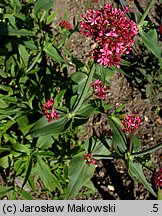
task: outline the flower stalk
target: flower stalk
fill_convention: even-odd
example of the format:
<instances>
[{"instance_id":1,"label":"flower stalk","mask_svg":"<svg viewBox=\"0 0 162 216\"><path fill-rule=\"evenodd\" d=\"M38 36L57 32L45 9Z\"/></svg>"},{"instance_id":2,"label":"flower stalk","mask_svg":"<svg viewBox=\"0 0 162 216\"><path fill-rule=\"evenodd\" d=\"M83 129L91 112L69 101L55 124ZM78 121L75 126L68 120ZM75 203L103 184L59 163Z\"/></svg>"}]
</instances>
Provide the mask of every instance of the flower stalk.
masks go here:
<instances>
[{"instance_id":1,"label":"flower stalk","mask_svg":"<svg viewBox=\"0 0 162 216\"><path fill-rule=\"evenodd\" d=\"M150 1L147 6L145 11L139 21L137 26L139 30L141 28L145 19L148 14L154 3L154 0L150 0Z\"/></svg>"},{"instance_id":2,"label":"flower stalk","mask_svg":"<svg viewBox=\"0 0 162 216\"><path fill-rule=\"evenodd\" d=\"M131 154L132 150L133 142L132 144L133 140L132 139L133 133L130 133L130 141L129 145L130 143L129 147L129 151Z\"/></svg>"},{"instance_id":3,"label":"flower stalk","mask_svg":"<svg viewBox=\"0 0 162 216\"><path fill-rule=\"evenodd\" d=\"M146 150L135 153L132 153L131 155L136 157L143 156L147 154L151 153L161 148L162 148L162 143L161 143L157 144L157 145Z\"/></svg>"}]
</instances>

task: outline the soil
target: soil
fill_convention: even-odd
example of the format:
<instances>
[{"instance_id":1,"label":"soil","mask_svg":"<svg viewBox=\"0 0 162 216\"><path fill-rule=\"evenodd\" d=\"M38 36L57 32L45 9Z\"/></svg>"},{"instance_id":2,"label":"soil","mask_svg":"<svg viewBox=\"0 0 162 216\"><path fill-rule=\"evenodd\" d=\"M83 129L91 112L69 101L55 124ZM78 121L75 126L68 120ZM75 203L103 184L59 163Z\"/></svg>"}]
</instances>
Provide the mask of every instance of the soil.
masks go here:
<instances>
[{"instance_id":1,"label":"soil","mask_svg":"<svg viewBox=\"0 0 162 216\"><path fill-rule=\"evenodd\" d=\"M140 138L144 149L153 146L158 143L162 142L162 115L161 92L159 92L159 96L156 100L156 104L151 100L144 96L140 86L132 82L132 80L125 76L116 74L111 80L111 89L108 100L113 106L115 108L119 107L121 104L126 103L124 111L129 112L137 111L142 118L143 116L143 123L136 135ZM112 200L116 199L127 200L138 200L155 199L141 184L132 180L127 173L127 167L124 161L120 159L121 160L104 160L98 161L94 177L92 179L95 187L99 191L87 199L100 199ZM85 12L89 8L93 7L98 8L102 6L106 3L111 3L112 1L101 0L97 3L91 1L75 0L68 1L60 0L55 0L54 8L58 11L52 26L55 29L61 20L64 19L64 15L67 14L67 19L72 25L75 18L78 23L81 19L81 14ZM66 44L66 48L71 51L73 55L81 61L86 62L89 52L92 48L92 44L90 40L84 37L77 32L73 34ZM86 125L86 135L90 137L95 130L96 135L102 134L107 128L107 122L104 116L100 115L91 117ZM156 2L150 11L147 19L152 22L156 26L160 26L160 7L158 1ZM142 14L148 3L148 0L133 1L129 0L127 2L130 6L131 10ZM151 155L154 167L158 170L162 165L162 148ZM146 177L150 183L152 180L152 172L145 170ZM141 51L139 47L134 47L133 54L134 56L138 55ZM83 196L79 196L75 199L86 199L88 198ZM69 68L69 73L73 73L75 68ZM161 110L157 114L156 110L157 108Z\"/></svg>"}]
</instances>

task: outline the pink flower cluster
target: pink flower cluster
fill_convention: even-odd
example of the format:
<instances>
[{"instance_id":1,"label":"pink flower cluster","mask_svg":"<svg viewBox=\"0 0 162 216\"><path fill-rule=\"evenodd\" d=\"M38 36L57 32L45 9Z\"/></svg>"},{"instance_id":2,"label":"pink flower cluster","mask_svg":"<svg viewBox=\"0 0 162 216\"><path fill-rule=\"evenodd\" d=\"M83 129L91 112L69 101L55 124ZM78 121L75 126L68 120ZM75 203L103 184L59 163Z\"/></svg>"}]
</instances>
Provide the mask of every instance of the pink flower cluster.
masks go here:
<instances>
[{"instance_id":1,"label":"pink flower cluster","mask_svg":"<svg viewBox=\"0 0 162 216\"><path fill-rule=\"evenodd\" d=\"M91 164L96 164L96 162L92 157L92 155L87 152L83 158L83 161L84 159L86 163L89 167L90 165Z\"/></svg>"},{"instance_id":2,"label":"pink flower cluster","mask_svg":"<svg viewBox=\"0 0 162 216\"><path fill-rule=\"evenodd\" d=\"M155 174L154 179L155 183L157 187L162 187L162 168Z\"/></svg>"},{"instance_id":3,"label":"pink flower cluster","mask_svg":"<svg viewBox=\"0 0 162 216\"><path fill-rule=\"evenodd\" d=\"M66 20L62 20L59 25L59 26L63 27L63 28L68 30L73 29L73 26Z\"/></svg>"},{"instance_id":4,"label":"pink flower cluster","mask_svg":"<svg viewBox=\"0 0 162 216\"><path fill-rule=\"evenodd\" d=\"M138 32L136 23L129 19L125 16L125 12L129 12L128 7L125 7L125 9L123 12L121 9L113 8L111 4L106 4L104 8L100 10L91 9L87 11L86 15L83 14L82 16L84 20L80 24L81 31L84 35L93 39L97 46L93 51L93 59L101 65L109 67L113 65L120 68L121 56L123 53L128 54L131 49L134 42L133 38Z\"/></svg>"},{"instance_id":5,"label":"pink flower cluster","mask_svg":"<svg viewBox=\"0 0 162 216\"><path fill-rule=\"evenodd\" d=\"M43 114L45 115L48 120L48 122L50 122L54 119L58 119L58 113L55 112L56 108L52 107L54 106L54 99L52 98L49 99L48 98L46 103L42 105Z\"/></svg>"},{"instance_id":6,"label":"pink flower cluster","mask_svg":"<svg viewBox=\"0 0 162 216\"><path fill-rule=\"evenodd\" d=\"M157 29L160 34L162 35L162 25L160 25Z\"/></svg>"},{"instance_id":7,"label":"pink flower cluster","mask_svg":"<svg viewBox=\"0 0 162 216\"><path fill-rule=\"evenodd\" d=\"M94 95L98 96L100 99L104 99L105 100L107 95L107 91L111 88L107 85L106 84L103 88L102 85L102 81L100 80L96 80L92 82L91 85L94 90L93 91Z\"/></svg>"},{"instance_id":8,"label":"pink flower cluster","mask_svg":"<svg viewBox=\"0 0 162 216\"><path fill-rule=\"evenodd\" d=\"M139 116L138 117L136 112L135 112L131 115L132 114L127 114L124 120L123 118L121 121L123 125L122 131L123 130L125 132L127 132L132 133L136 131L141 123L141 120Z\"/></svg>"}]
</instances>

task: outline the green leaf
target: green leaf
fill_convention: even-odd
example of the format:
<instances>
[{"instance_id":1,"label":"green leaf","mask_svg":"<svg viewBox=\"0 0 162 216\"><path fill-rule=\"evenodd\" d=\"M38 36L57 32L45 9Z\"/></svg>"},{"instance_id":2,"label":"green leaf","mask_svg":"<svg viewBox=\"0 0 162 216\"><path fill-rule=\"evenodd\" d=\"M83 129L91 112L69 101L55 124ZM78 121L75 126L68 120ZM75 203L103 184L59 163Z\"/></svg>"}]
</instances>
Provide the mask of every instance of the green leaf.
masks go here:
<instances>
[{"instance_id":1,"label":"green leaf","mask_svg":"<svg viewBox=\"0 0 162 216\"><path fill-rule=\"evenodd\" d=\"M52 123L50 123L50 124L39 129L34 131L35 130L30 131L33 133L31 134L33 137L37 137L47 135L54 135L52 136L59 134L60 134L66 131L70 126L72 122L72 119L67 119L69 118L65 116L65 117L60 118L59 120L55 121Z\"/></svg>"},{"instance_id":2,"label":"green leaf","mask_svg":"<svg viewBox=\"0 0 162 216\"><path fill-rule=\"evenodd\" d=\"M29 132L32 132L40 129L47 125L49 125L49 122L48 122L46 117L44 116L42 116L38 121L34 123L32 128L31 128Z\"/></svg>"},{"instance_id":3,"label":"green leaf","mask_svg":"<svg viewBox=\"0 0 162 216\"><path fill-rule=\"evenodd\" d=\"M73 73L71 77L72 81L73 81L77 84L75 85L73 85L73 92L76 92L80 95L82 92L85 86L86 81L88 77L88 76L85 72L81 72L80 71Z\"/></svg>"},{"instance_id":4,"label":"green leaf","mask_svg":"<svg viewBox=\"0 0 162 216\"><path fill-rule=\"evenodd\" d=\"M146 33L141 29L140 28L139 33L140 35L143 41L143 42L146 46L159 60L160 62L161 60L161 52L160 45L158 41L158 38L157 33L155 29L151 29Z\"/></svg>"},{"instance_id":5,"label":"green leaf","mask_svg":"<svg viewBox=\"0 0 162 216\"><path fill-rule=\"evenodd\" d=\"M16 122L12 120L9 120L5 123L0 125L0 127L1 133L4 133Z\"/></svg>"},{"instance_id":6,"label":"green leaf","mask_svg":"<svg viewBox=\"0 0 162 216\"><path fill-rule=\"evenodd\" d=\"M86 119L93 115L96 110L96 109L91 106L91 104L83 104L80 109L76 112L75 117L76 118L86 118Z\"/></svg>"},{"instance_id":7,"label":"green leaf","mask_svg":"<svg viewBox=\"0 0 162 216\"><path fill-rule=\"evenodd\" d=\"M101 141L97 140L96 144L95 142L94 148L92 145L92 149L91 154L93 155L95 159L97 159L106 158L102 156L111 156L111 154L112 154L109 150ZM107 141L111 142L111 140L107 140Z\"/></svg>"},{"instance_id":8,"label":"green leaf","mask_svg":"<svg viewBox=\"0 0 162 216\"><path fill-rule=\"evenodd\" d=\"M22 190L28 180L29 177L32 169L32 156L29 156L28 159L27 163L26 161L26 167L25 176L22 186Z\"/></svg>"},{"instance_id":9,"label":"green leaf","mask_svg":"<svg viewBox=\"0 0 162 216\"><path fill-rule=\"evenodd\" d=\"M52 12L47 18L46 21L46 25L48 25L52 23L54 18L56 14L56 11Z\"/></svg>"},{"instance_id":10,"label":"green leaf","mask_svg":"<svg viewBox=\"0 0 162 216\"><path fill-rule=\"evenodd\" d=\"M55 100L55 106L57 107L60 102L61 104L62 100L62 99L66 91L66 89L64 90L62 90L56 95Z\"/></svg>"},{"instance_id":11,"label":"green leaf","mask_svg":"<svg viewBox=\"0 0 162 216\"><path fill-rule=\"evenodd\" d=\"M3 196L12 189L12 187L4 186L0 186L0 196Z\"/></svg>"},{"instance_id":12,"label":"green leaf","mask_svg":"<svg viewBox=\"0 0 162 216\"><path fill-rule=\"evenodd\" d=\"M90 90L90 85L92 81L93 76L95 71L95 66L94 63L90 69L90 71L86 80L83 86L84 86L82 91L81 94L80 94L76 104L75 103L74 110L72 111L72 115L76 115L74 114L79 110L87 96L88 92L89 88Z\"/></svg>"},{"instance_id":13,"label":"green leaf","mask_svg":"<svg viewBox=\"0 0 162 216\"><path fill-rule=\"evenodd\" d=\"M17 193L13 190L11 190L6 194L8 195L8 199L11 200L16 200L17 198L16 197Z\"/></svg>"},{"instance_id":14,"label":"green leaf","mask_svg":"<svg viewBox=\"0 0 162 216\"><path fill-rule=\"evenodd\" d=\"M132 65L129 61L122 59L121 63L120 64L124 66L131 66Z\"/></svg>"},{"instance_id":15,"label":"green leaf","mask_svg":"<svg viewBox=\"0 0 162 216\"><path fill-rule=\"evenodd\" d=\"M37 191L33 177L30 175L28 178L28 183L31 188L33 191L34 192L36 192Z\"/></svg>"},{"instance_id":16,"label":"green leaf","mask_svg":"<svg viewBox=\"0 0 162 216\"><path fill-rule=\"evenodd\" d=\"M5 71L1 69L0 70L0 76L4 78L7 78L7 75Z\"/></svg>"},{"instance_id":17,"label":"green leaf","mask_svg":"<svg viewBox=\"0 0 162 216\"><path fill-rule=\"evenodd\" d=\"M49 44L45 46L44 49L44 50L49 57L50 57L55 61L59 63L66 63L66 62L61 56L58 52L56 48L53 46L51 45L53 44Z\"/></svg>"},{"instance_id":18,"label":"green leaf","mask_svg":"<svg viewBox=\"0 0 162 216\"><path fill-rule=\"evenodd\" d=\"M11 148L3 147L0 146L0 152L9 151L11 150Z\"/></svg>"},{"instance_id":19,"label":"green leaf","mask_svg":"<svg viewBox=\"0 0 162 216\"><path fill-rule=\"evenodd\" d=\"M15 1L11 1L11 3L10 3L13 8L15 8L17 5L18 8L22 8L22 7L19 0L13 0Z\"/></svg>"},{"instance_id":20,"label":"green leaf","mask_svg":"<svg viewBox=\"0 0 162 216\"><path fill-rule=\"evenodd\" d=\"M22 144L14 143L16 144L12 144L12 148L16 151L23 153L27 153L25 154L30 155L30 151L28 147Z\"/></svg>"},{"instance_id":21,"label":"green leaf","mask_svg":"<svg viewBox=\"0 0 162 216\"><path fill-rule=\"evenodd\" d=\"M43 156L44 158L44 156L53 157L55 156L55 153L53 151L45 150L39 150L37 153L37 155Z\"/></svg>"},{"instance_id":22,"label":"green leaf","mask_svg":"<svg viewBox=\"0 0 162 216\"><path fill-rule=\"evenodd\" d=\"M33 200L33 196L28 192L22 189L23 190L21 190L18 192L23 199L26 200Z\"/></svg>"},{"instance_id":23,"label":"green leaf","mask_svg":"<svg viewBox=\"0 0 162 216\"><path fill-rule=\"evenodd\" d=\"M117 68L117 67L113 65L113 66L110 67L115 73L118 72L127 76L130 77L126 72L125 74L125 70L124 72L121 68Z\"/></svg>"},{"instance_id":24,"label":"green leaf","mask_svg":"<svg viewBox=\"0 0 162 216\"><path fill-rule=\"evenodd\" d=\"M61 193L64 193L62 186L60 182L60 178L59 180L55 175L53 175L54 183L55 187L59 189L57 190L60 190Z\"/></svg>"},{"instance_id":25,"label":"green leaf","mask_svg":"<svg viewBox=\"0 0 162 216\"><path fill-rule=\"evenodd\" d=\"M22 59L25 66L27 67L28 66L29 56L29 55L25 47L26 46L24 46L20 44L19 45L18 50L19 48L19 53Z\"/></svg>"},{"instance_id":26,"label":"green leaf","mask_svg":"<svg viewBox=\"0 0 162 216\"><path fill-rule=\"evenodd\" d=\"M25 166L25 161L23 160L17 160L14 162L14 166L15 176L18 176L22 174L23 172L24 174ZM22 186L22 182L21 180L21 184ZM13 153L12 156L14 156Z\"/></svg>"},{"instance_id":27,"label":"green leaf","mask_svg":"<svg viewBox=\"0 0 162 216\"><path fill-rule=\"evenodd\" d=\"M79 71L77 72L76 72L71 75L71 79L77 84L85 82L88 76L87 73Z\"/></svg>"},{"instance_id":28,"label":"green leaf","mask_svg":"<svg viewBox=\"0 0 162 216\"><path fill-rule=\"evenodd\" d=\"M4 167L2 168L7 169L9 166L9 156L7 155L8 156L1 157L0 160L0 167Z\"/></svg>"},{"instance_id":29,"label":"green leaf","mask_svg":"<svg viewBox=\"0 0 162 216\"><path fill-rule=\"evenodd\" d=\"M34 12L37 16L37 13L43 10L49 11L53 5L54 4L54 0L45 0L47 1L41 0L37 0L34 7Z\"/></svg>"},{"instance_id":30,"label":"green leaf","mask_svg":"<svg viewBox=\"0 0 162 216\"><path fill-rule=\"evenodd\" d=\"M110 69L111 68L107 68L103 67L102 68L101 72L103 70L102 80L103 79L104 79L108 81L109 80L113 77L114 77L115 73L115 71ZM104 76L103 77L103 75L104 75Z\"/></svg>"},{"instance_id":31,"label":"green leaf","mask_svg":"<svg viewBox=\"0 0 162 216\"><path fill-rule=\"evenodd\" d=\"M45 186L49 191L53 191L54 189L53 174L52 174L49 166L45 163L43 159L40 158L42 157L37 156L37 170L38 174Z\"/></svg>"},{"instance_id":32,"label":"green leaf","mask_svg":"<svg viewBox=\"0 0 162 216\"><path fill-rule=\"evenodd\" d=\"M34 59L33 57L33 60L29 67L28 68L26 72L26 73L30 74L28 73L38 73L36 72L40 70L39 66L38 68L34 68L37 63L41 61L42 57L42 55L41 57L42 53L40 51Z\"/></svg>"},{"instance_id":33,"label":"green leaf","mask_svg":"<svg viewBox=\"0 0 162 216\"><path fill-rule=\"evenodd\" d=\"M0 35L4 35L15 36L29 36L27 35L32 36L36 36L34 33L29 31L25 29L18 29L20 30L15 29L8 25L2 22L0 22Z\"/></svg>"},{"instance_id":34,"label":"green leaf","mask_svg":"<svg viewBox=\"0 0 162 216\"><path fill-rule=\"evenodd\" d=\"M69 199L75 197L79 192L79 191L81 188L83 186L91 179L94 173L95 166L93 165L87 166L85 162L82 158L84 153L82 152L77 155L70 161L69 166L69 182L68 187L66 193L66 199Z\"/></svg>"},{"instance_id":35,"label":"green leaf","mask_svg":"<svg viewBox=\"0 0 162 216\"><path fill-rule=\"evenodd\" d=\"M17 119L17 120L19 127L22 132L24 136L28 133L29 129L30 129L28 119L26 116L22 116Z\"/></svg>"},{"instance_id":36,"label":"green leaf","mask_svg":"<svg viewBox=\"0 0 162 216\"><path fill-rule=\"evenodd\" d=\"M129 174L134 181L138 181L137 180L141 182L150 192L151 193L156 197L157 196L156 194L149 183L147 181L144 174L142 169L142 165L138 163L131 160L129 160L128 174Z\"/></svg>"},{"instance_id":37,"label":"green leaf","mask_svg":"<svg viewBox=\"0 0 162 216\"><path fill-rule=\"evenodd\" d=\"M42 150L47 149L51 147L54 141L52 137L49 135L44 135L46 136L42 136L38 138L37 145L36 143L37 148L42 149Z\"/></svg>"},{"instance_id":38,"label":"green leaf","mask_svg":"<svg viewBox=\"0 0 162 216\"><path fill-rule=\"evenodd\" d=\"M84 63L79 60L72 55L71 52L70 52L66 49L64 47L64 50L66 54L71 60L73 64L75 64L77 69L83 71L84 72L88 72L87 68ZM67 35L63 36L66 37L66 36ZM67 34L67 31L66 32Z\"/></svg>"},{"instance_id":39,"label":"green leaf","mask_svg":"<svg viewBox=\"0 0 162 216\"><path fill-rule=\"evenodd\" d=\"M120 118L117 117L113 115L112 114L111 118L121 129L123 126L123 125L120 119ZM115 114L117 112L115 109Z\"/></svg>"},{"instance_id":40,"label":"green leaf","mask_svg":"<svg viewBox=\"0 0 162 216\"><path fill-rule=\"evenodd\" d=\"M119 113L125 108L126 104L124 104L126 103L122 104L116 109L114 113L116 114Z\"/></svg>"},{"instance_id":41,"label":"green leaf","mask_svg":"<svg viewBox=\"0 0 162 216\"><path fill-rule=\"evenodd\" d=\"M89 189L94 190L92 191L97 192L97 190L94 186L91 180L87 180L89 181L87 182L83 185Z\"/></svg>"},{"instance_id":42,"label":"green leaf","mask_svg":"<svg viewBox=\"0 0 162 216\"><path fill-rule=\"evenodd\" d=\"M71 54L71 58L72 64L73 62L76 66L78 70L79 69L83 71L87 71L86 68L85 64L76 58L72 55Z\"/></svg>"},{"instance_id":43,"label":"green leaf","mask_svg":"<svg viewBox=\"0 0 162 216\"><path fill-rule=\"evenodd\" d=\"M34 41L29 41L31 40L27 41L23 41L23 43L25 46L26 47L34 52L37 52L38 51L38 47L35 45Z\"/></svg>"},{"instance_id":44,"label":"green leaf","mask_svg":"<svg viewBox=\"0 0 162 216\"><path fill-rule=\"evenodd\" d=\"M116 122L111 118L109 118L109 122L112 132L112 136L113 140L112 141L112 145L114 149L119 155L123 155L127 150L127 141L126 136L122 130L120 128Z\"/></svg>"}]
</instances>

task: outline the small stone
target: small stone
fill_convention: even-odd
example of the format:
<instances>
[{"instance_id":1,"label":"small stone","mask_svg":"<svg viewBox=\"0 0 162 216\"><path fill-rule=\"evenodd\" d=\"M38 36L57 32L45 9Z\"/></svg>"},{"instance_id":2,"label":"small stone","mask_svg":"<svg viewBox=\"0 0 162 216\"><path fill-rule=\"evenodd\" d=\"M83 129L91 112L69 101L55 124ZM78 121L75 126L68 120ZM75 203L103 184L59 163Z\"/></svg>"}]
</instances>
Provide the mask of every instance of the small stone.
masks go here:
<instances>
[{"instance_id":1,"label":"small stone","mask_svg":"<svg viewBox=\"0 0 162 216\"><path fill-rule=\"evenodd\" d=\"M108 184L108 188L110 191L114 191L115 190L114 187L115 186L109 185Z\"/></svg>"},{"instance_id":2,"label":"small stone","mask_svg":"<svg viewBox=\"0 0 162 216\"><path fill-rule=\"evenodd\" d=\"M146 116L144 116L145 121L148 122L148 117Z\"/></svg>"},{"instance_id":3,"label":"small stone","mask_svg":"<svg viewBox=\"0 0 162 216\"><path fill-rule=\"evenodd\" d=\"M101 171L100 170L99 175L100 177L104 177L105 175L105 173Z\"/></svg>"}]
</instances>

